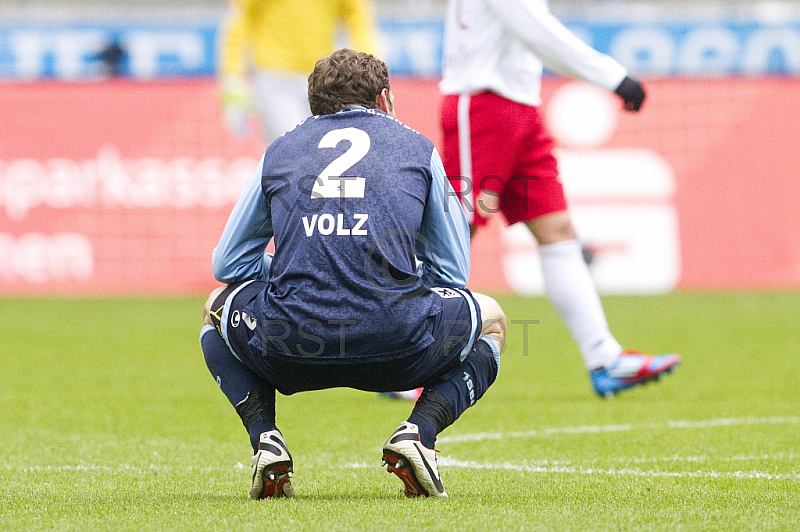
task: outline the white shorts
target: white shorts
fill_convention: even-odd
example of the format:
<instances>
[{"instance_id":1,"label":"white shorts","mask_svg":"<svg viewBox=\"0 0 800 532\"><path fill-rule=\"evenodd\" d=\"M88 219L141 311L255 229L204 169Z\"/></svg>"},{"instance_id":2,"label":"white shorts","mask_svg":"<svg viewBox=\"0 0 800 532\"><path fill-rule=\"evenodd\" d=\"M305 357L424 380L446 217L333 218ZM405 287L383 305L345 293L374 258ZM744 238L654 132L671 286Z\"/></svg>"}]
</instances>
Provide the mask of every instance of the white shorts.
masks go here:
<instances>
[{"instance_id":1,"label":"white shorts","mask_svg":"<svg viewBox=\"0 0 800 532\"><path fill-rule=\"evenodd\" d=\"M277 70L258 70L253 76L254 95L257 107L262 118L262 123L266 140L270 142L293 128L311 114L308 102L308 94L307 75L294 72Z\"/></svg>"}]
</instances>

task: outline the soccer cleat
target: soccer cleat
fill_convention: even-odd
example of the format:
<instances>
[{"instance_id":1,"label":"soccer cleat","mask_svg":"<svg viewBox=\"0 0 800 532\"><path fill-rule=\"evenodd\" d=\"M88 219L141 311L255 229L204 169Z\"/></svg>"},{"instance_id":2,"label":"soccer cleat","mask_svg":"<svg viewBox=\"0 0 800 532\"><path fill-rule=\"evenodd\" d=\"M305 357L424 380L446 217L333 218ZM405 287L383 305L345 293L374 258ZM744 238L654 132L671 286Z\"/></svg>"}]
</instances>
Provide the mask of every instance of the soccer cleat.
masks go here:
<instances>
[{"instance_id":1,"label":"soccer cleat","mask_svg":"<svg viewBox=\"0 0 800 532\"><path fill-rule=\"evenodd\" d=\"M290 481L293 471L293 464L292 459L282 435L278 430L272 430L261 434L257 452L252 456L252 486L249 492L249 499L259 499L284 497L294 497L294 489Z\"/></svg>"},{"instance_id":2,"label":"soccer cleat","mask_svg":"<svg viewBox=\"0 0 800 532\"><path fill-rule=\"evenodd\" d=\"M394 399L408 400L413 402L417 400L422 393L423 389L422 387L414 389L405 391L380 392L381 395Z\"/></svg>"},{"instance_id":3,"label":"soccer cleat","mask_svg":"<svg viewBox=\"0 0 800 532\"><path fill-rule=\"evenodd\" d=\"M674 370L681 360L677 354L671 354L654 356L632 351L624 351L611 366L594 370L590 372L592 383L595 391L599 396L607 398L623 390L657 380L663 375Z\"/></svg>"},{"instance_id":4,"label":"soccer cleat","mask_svg":"<svg viewBox=\"0 0 800 532\"><path fill-rule=\"evenodd\" d=\"M418 428L415 424L403 422L383 446L383 456L382 465L387 465L387 472L396 474L403 482L405 486L404 492L406 497L447 497L438 472L435 450L426 448L420 441Z\"/></svg>"}]
</instances>

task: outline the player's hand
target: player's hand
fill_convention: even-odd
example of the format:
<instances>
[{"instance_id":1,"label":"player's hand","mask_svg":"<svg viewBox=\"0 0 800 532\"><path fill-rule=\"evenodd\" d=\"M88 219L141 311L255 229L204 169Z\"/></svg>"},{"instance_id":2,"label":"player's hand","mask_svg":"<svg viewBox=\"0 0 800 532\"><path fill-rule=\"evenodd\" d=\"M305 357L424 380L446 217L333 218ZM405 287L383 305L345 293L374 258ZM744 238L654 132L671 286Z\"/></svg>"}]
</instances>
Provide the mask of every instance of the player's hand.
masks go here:
<instances>
[{"instance_id":1,"label":"player's hand","mask_svg":"<svg viewBox=\"0 0 800 532\"><path fill-rule=\"evenodd\" d=\"M624 101L624 107L626 111L636 112L639 111L646 96L645 90L640 82L628 76L626 76L615 90L615 93Z\"/></svg>"},{"instance_id":2,"label":"player's hand","mask_svg":"<svg viewBox=\"0 0 800 532\"><path fill-rule=\"evenodd\" d=\"M500 196L495 192L485 190L480 192L476 198L475 205L475 211L483 218L488 219L491 215L500 211Z\"/></svg>"},{"instance_id":3,"label":"player's hand","mask_svg":"<svg viewBox=\"0 0 800 532\"><path fill-rule=\"evenodd\" d=\"M225 76L220 80L221 102L227 127L233 134L241 138L246 137L248 133L250 117L253 111L253 103L250 89L246 79L239 76Z\"/></svg>"}]
</instances>

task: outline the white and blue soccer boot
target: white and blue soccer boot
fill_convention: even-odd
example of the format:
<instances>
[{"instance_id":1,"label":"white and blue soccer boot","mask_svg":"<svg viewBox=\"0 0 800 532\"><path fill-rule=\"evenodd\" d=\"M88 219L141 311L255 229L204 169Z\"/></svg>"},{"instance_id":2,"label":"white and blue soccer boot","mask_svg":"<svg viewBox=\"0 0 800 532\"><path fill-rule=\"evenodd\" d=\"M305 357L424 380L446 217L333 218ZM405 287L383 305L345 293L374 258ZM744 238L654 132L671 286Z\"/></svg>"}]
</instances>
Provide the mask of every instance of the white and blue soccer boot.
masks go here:
<instances>
[{"instance_id":1,"label":"white and blue soccer boot","mask_svg":"<svg viewBox=\"0 0 800 532\"><path fill-rule=\"evenodd\" d=\"M608 398L623 390L657 380L663 375L672 372L681 360L680 356L673 354L654 356L632 351L624 351L611 366L590 371L590 375L595 392L601 397Z\"/></svg>"}]
</instances>

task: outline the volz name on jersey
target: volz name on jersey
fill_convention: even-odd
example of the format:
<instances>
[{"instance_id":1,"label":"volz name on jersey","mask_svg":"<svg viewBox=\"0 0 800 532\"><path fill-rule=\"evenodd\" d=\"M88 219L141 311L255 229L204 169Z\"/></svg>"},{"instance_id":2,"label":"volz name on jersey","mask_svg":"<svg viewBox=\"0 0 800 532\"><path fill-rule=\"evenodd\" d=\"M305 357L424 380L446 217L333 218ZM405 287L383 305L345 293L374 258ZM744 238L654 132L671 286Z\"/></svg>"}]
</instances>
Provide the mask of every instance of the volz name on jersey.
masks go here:
<instances>
[{"instance_id":1,"label":"volz name on jersey","mask_svg":"<svg viewBox=\"0 0 800 532\"><path fill-rule=\"evenodd\" d=\"M367 235L367 229L362 227L368 219L368 214L360 214L356 213L352 214L352 220L348 220L349 223L345 227L345 215L341 213L337 214L335 218L332 214L326 213L321 215L315 214L310 217L304 216L302 219L306 235L310 238L317 230L321 235L325 235L362 236Z\"/></svg>"}]
</instances>

